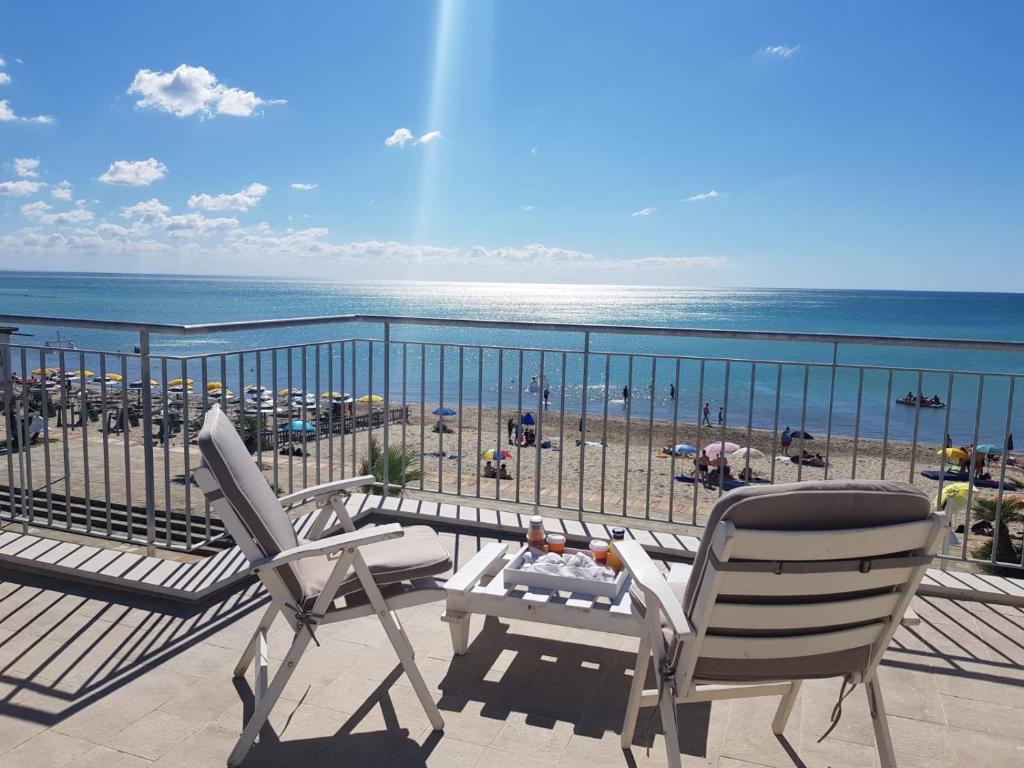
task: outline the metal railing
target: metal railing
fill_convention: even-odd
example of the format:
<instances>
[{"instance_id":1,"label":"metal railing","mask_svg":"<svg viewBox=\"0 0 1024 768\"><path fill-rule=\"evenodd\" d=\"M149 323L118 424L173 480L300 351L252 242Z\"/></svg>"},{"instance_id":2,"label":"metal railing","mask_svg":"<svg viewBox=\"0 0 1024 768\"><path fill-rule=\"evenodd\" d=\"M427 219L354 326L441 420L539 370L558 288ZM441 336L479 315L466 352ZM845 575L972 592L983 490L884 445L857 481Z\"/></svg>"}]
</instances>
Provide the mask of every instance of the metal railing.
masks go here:
<instances>
[{"instance_id":1,"label":"metal railing","mask_svg":"<svg viewBox=\"0 0 1024 768\"><path fill-rule=\"evenodd\" d=\"M281 492L365 471L377 474L381 493L436 493L498 507L513 504L671 524L700 525L719 496L740 484L845 477L907 480L945 499L963 533L947 542L943 559L1021 570L1019 500L1009 492L1024 478L1010 454L1024 343L891 337L353 315L230 323L175 325L0 315L0 323L25 328L87 329L130 341L130 349L66 349L22 343L0 332L0 372L3 376L5 480L0 480L0 515L21 525L59 528L158 547L195 551L224 544L224 528L191 487L191 473L199 459L194 442L204 412L216 402L231 415L270 482ZM274 334L340 325L354 332L345 337L276 344ZM202 336L211 348L195 354L156 354L153 345ZM972 364L952 369L924 350L941 350L974 357ZM840 351L882 348L896 359L841 360ZM242 349L215 349L240 333L266 338ZM954 433L953 451L940 451Z\"/></svg>"}]
</instances>

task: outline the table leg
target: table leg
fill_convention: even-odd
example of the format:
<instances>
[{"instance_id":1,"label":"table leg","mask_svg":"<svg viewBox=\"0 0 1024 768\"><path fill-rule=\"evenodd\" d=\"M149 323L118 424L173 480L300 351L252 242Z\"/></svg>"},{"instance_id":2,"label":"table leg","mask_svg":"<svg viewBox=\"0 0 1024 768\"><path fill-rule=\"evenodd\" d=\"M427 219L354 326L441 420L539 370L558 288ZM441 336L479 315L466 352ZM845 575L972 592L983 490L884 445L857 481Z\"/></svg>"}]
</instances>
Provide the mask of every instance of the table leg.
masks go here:
<instances>
[{"instance_id":1,"label":"table leg","mask_svg":"<svg viewBox=\"0 0 1024 768\"><path fill-rule=\"evenodd\" d=\"M445 620L449 626L452 642L453 651L455 655L464 655L468 648L471 614L466 612L452 611L446 611Z\"/></svg>"}]
</instances>

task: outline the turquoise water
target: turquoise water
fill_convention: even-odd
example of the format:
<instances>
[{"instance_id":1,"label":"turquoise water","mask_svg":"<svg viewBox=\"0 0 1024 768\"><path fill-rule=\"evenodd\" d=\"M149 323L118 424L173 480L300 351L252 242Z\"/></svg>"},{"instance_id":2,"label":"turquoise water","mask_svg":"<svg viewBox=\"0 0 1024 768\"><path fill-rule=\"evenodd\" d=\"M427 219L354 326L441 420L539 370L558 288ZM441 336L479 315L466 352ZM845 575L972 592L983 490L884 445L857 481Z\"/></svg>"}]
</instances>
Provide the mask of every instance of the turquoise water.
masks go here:
<instances>
[{"instance_id":1,"label":"turquoise water","mask_svg":"<svg viewBox=\"0 0 1024 768\"><path fill-rule=\"evenodd\" d=\"M659 287L401 282L358 283L52 273L0 272L0 313L177 323L193 323L356 313L560 322L1024 341L1024 296L1018 294L816 290L717 290ZM606 382L604 356L592 358L585 391L581 356L568 354L563 368L560 353L544 355L544 374L550 383L553 406L579 411L586 390L588 411L616 415L625 413L621 388L632 383L630 417L696 419L700 399L711 404L713 421L723 405L728 423L774 427L779 368L766 363L755 367L751 402L751 365L729 363L727 404L725 362L704 363L703 388L699 361L680 362L679 398L669 398L669 385L675 383L675 361L661 359L653 369L651 355L829 362L833 351L826 345L603 335L594 338L592 350L633 354L631 375L628 357L611 357ZM891 396L888 371L838 369L831 420L834 433L901 439L940 441L947 424L957 444L973 441L975 416L980 411L979 442L1002 443L1006 429L1010 385L1006 376L987 376L979 399L979 377L957 374L948 410L922 411L890 404L894 396L919 388L915 371L893 373ZM158 355L228 354L223 372L218 358L209 359L209 379L223 374L231 385L255 381L255 355L239 362L227 353L241 349L351 338L381 338L380 325L320 327L229 334L200 338L153 337L152 351ZM1005 373L1024 373L1024 355L956 350L851 346L839 349L841 364ZM407 349L403 382L400 347L395 346L391 382L392 397L419 401L456 403L459 395L459 351L454 346L445 350L443 378L438 347ZM804 405L804 368L783 365L778 423L815 432L827 428L831 372L828 367L809 369ZM397 326L393 339L570 350L581 349L580 334L510 331L489 332ZM383 350L377 344L372 383L365 344L342 356L338 347L320 349L320 385L362 393L382 390ZM504 407L536 409L538 394L525 385L540 373L541 355L527 352L520 378L518 354L505 354L501 390ZM60 333L82 349L131 351L138 340L130 334L26 326L22 343L38 345ZM462 404L497 402L497 355L486 352L481 380L475 348L463 351ZM921 389L946 401L950 390L946 373L922 374ZM274 379L270 359L261 360L260 383L272 387L287 381L287 363L281 358ZM1009 412L1011 432L1024 429L1016 391ZM315 352L306 354L306 387L314 388ZM293 383L301 370L300 355L293 360ZM181 364L172 362L170 376L177 375ZM186 369L198 377L198 361Z\"/></svg>"}]
</instances>

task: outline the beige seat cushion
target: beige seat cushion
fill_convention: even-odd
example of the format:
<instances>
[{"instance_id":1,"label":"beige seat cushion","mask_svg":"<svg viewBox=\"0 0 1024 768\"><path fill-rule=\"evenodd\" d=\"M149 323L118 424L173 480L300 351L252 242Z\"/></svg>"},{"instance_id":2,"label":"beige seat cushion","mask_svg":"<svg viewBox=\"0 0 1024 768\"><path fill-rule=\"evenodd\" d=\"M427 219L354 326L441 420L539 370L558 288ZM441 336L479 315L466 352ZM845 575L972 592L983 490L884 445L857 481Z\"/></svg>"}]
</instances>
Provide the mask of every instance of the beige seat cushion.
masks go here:
<instances>
[{"instance_id":1,"label":"beige seat cushion","mask_svg":"<svg viewBox=\"0 0 1024 768\"><path fill-rule=\"evenodd\" d=\"M451 568L450 556L437 534L428 526L404 526L402 537L363 546L359 550L366 562L378 586L444 573ZM303 560L300 573L305 601L311 601L321 594L338 561L322 557ZM354 569L350 568L337 593L338 597L361 590L361 586Z\"/></svg>"}]
</instances>

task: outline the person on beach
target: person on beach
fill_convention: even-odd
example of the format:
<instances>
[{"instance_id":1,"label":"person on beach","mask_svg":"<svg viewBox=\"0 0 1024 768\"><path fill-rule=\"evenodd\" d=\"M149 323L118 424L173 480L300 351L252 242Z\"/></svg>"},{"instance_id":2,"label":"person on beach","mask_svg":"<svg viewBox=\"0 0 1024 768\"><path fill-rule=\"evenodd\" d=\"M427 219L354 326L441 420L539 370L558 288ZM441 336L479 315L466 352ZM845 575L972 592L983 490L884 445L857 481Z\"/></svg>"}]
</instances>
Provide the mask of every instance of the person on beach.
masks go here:
<instances>
[{"instance_id":1,"label":"person on beach","mask_svg":"<svg viewBox=\"0 0 1024 768\"><path fill-rule=\"evenodd\" d=\"M670 399L674 400L675 398L675 389L674 384L670 384L669 389L669 395Z\"/></svg>"},{"instance_id":2,"label":"person on beach","mask_svg":"<svg viewBox=\"0 0 1024 768\"><path fill-rule=\"evenodd\" d=\"M512 478L508 471L507 466L504 462L500 466L500 472L499 477L500 479L511 480Z\"/></svg>"},{"instance_id":3,"label":"person on beach","mask_svg":"<svg viewBox=\"0 0 1024 768\"><path fill-rule=\"evenodd\" d=\"M484 466L483 475L486 478L496 478L496 471L491 461L487 461Z\"/></svg>"},{"instance_id":4,"label":"person on beach","mask_svg":"<svg viewBox=\"0 0 1024 768\"><path fill-rule=\"evenodd\" d=\"M792 435L789 427L787 426L781 436L781 446L783 454L788 456L790 447L792 442Z\"/></svg>"},{"instance_id":5,"label":"person on beach","mask_svg":"<svg viewBox=\"0 0 1024 768\"><path fill-rule=\"evenodd\" d=\"M706 452L703 449L697 461L698 467L698 476L701 481L704 481L707 477L710 464L710 460Z\"/></svg>"},{"instance_id":6,"label":"person on beach","mask_svg":"<svg viewBox=\"0 0 1024 768\"><path fill-rule=\"evenodd\" d=\"M724 407L720 406L717 419L718 421L718 425L721 426L724 420Z\"/></svg>"},{"instance_id":7,"label":"person on beach","mask_svg":"<svg viewBox=\"0 0 1024 768\"><path fill-rule=\"evenodd\" d=\"M712 426L710 420L710 407L708 402L705 402L703 409L703 425L708 427Z\"/></svg>"},{"instance_id":8,"label":"person on beach","mask_svg":"<svg viewBox=\"0 0 1024 768\"><path fill-rule=\"evenodd\" d=\"M543 395L544 407L547 408L549 407L550 394L550 390L546 385L543 391Z\"/></svg>"},{"instance_id":9,"label":"person on beach","mask_svg":"<svg viewBox=\"0 0 1024 768\"><path fill-rule=\"evenodd\" d=\"M510 445L514 442L512 438L515 427L515 423L513 419L509 418L507 422L507 429L508 441Z\"/></svg>"},{"instance_id":10,"label":"person on beach","mask_svg":"<svg viewBox=\"0 0 1024 768\"><path fill-rule=\"evenodd\" d=\"M947 433L945 437L944 448L949 449L953 447L953 443L952 440L951 435Z\"/></svg>"},{"instance_id":11,"label":"person on beach","mask_svg":"<svg viewBox=\"0 0 1024 768\"><path fill-rule=\"evenodd\" d=\"M628 403L630 396L630 390L628 386L624 386L622 392L624 402Z\"/></svg>"}]
</instances>

